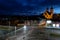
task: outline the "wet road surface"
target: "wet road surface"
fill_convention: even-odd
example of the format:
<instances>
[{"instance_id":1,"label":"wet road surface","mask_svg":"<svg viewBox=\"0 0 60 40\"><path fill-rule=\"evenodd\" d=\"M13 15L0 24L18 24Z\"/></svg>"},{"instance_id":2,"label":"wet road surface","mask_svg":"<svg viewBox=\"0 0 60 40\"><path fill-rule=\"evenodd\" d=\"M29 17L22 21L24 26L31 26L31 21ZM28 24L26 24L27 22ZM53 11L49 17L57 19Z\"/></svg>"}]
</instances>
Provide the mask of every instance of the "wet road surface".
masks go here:
<instances>
[{"instance_id":1,"label":"wet road surface","mask_svg":"<svg viewBox=\"0 0 60 40\"><path fill-rule=\"evenodd\" d=\"M60 40L58 37L52 37L50 36L50 32L54 30L55 29L50 30L52 29L39 29L38 27L34 27L26 26L25 30L24 28L22 28L18 31L17 31L16 35L11 37L11 38L8 39L11 40Z\"/></svg>"}]
</instances>

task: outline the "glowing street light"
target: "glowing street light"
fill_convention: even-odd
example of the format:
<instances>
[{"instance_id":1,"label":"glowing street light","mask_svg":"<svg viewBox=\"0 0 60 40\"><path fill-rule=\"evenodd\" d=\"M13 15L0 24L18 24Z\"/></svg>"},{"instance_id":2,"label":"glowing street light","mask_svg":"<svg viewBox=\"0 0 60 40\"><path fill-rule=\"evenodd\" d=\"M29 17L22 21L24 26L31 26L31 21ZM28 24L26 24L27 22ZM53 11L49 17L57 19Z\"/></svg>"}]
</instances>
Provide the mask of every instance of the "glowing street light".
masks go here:
<instances>
[{"instance_id":1,"label":"glowing street light","mask_svg":"<svg viewBox=\"0 0 60 40\"><path fill-rule=\"evenodd\" d=\"M25 24L23 28L24 28L25 31L26 29L26 25Z\"/></svg>"}]
</instances>

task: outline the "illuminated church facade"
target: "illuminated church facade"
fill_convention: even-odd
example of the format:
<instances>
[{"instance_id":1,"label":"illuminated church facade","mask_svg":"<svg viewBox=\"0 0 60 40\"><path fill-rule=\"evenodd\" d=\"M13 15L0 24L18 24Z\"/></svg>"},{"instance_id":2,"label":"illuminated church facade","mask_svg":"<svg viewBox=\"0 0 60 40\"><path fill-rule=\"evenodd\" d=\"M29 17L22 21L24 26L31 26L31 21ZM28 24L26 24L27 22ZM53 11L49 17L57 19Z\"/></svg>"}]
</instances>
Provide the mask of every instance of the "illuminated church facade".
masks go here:
<instances>
[{"instance_id":1,"label":"illuminated church facade","mask_svg":"<svg viewBox=\"0 0 60 40\"><path fill-rule=\"evenodd\" d=\"M47 19L52 19L53 17L54 10L52 6L50 9L46 8L45 13L44 11L43 16Z\"/></svg>"}]
</instances>

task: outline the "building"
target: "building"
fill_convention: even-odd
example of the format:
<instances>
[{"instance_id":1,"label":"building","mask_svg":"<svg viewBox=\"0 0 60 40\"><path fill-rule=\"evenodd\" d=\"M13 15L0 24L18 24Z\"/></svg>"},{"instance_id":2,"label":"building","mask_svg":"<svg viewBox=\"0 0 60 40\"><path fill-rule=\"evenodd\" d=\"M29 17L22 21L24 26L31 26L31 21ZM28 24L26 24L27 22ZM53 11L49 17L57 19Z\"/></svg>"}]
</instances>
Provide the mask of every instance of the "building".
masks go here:
<instances>
[{"instance_id":1,"label":"building","mask_svg":"<svg viewBox=\"0 0 60 40\"><path fill-rule=\"evenodd\" d=\"M47 7L44 13L43 12L43 16L47 19L52 19L53 17L54 10L52 6L50 9L50 11Z\"/></svg>"}]
</instances>

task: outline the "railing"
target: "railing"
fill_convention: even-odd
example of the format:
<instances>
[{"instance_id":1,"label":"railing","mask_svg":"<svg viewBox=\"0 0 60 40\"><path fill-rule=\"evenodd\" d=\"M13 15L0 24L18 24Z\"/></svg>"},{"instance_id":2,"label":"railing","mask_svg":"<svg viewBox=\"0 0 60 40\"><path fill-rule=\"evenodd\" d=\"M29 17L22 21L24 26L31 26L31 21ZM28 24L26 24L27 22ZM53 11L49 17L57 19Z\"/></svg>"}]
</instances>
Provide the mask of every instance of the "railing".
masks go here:
<instances>
[{"instance_id":1,"label":"railing","mask_svg":"<svg viewBox=\"0 0 60 40\"><path fill-rule=\"evenodd\" d=\"M17 32L18 34L19 30L20 32L22 28L20 28L16 30L11 32L10 30L8 34L1 36L4 37L11 37L16 35ZM34 24L36 23L32 24L32 26L37 26L39 24ZM7 27L9 26L5 26L3 27ZM20 24L23 25L25 24ZM2 26L1 24L0 26ZM11 25L11 27L12 27L12 26Z\"/></svg>"},{"instance_id":2,"label":"railing","mask_svg":"<svg viewBox=\"0 0 60 40\"><path fill-rule=\"evenodd\" d=\"M16 30L15 28L15 31L9 32L11 33L6 34L6 36L10 37L15 36L17 32L21 30L23 28L20 28Z\"/></svg>"},{"instance_id":3,"label":"railing","mask_svg":"<svg viewBox=\"0 0 60 40\"><path fill-rule=\"evenodd\" d=\"M11 37L17 34L15 33L19 31L23 28L19 27L21 28L17 27L16 30L15 27L10 26L13 28L15 28L13 30L9 30L8 28L8 33L1 35L0 36L0 37L5 38ZM9 27L7 26L2 26L4 27ZM1 26L3 25L0 25Z\"/></svg>"}]
</instances>

